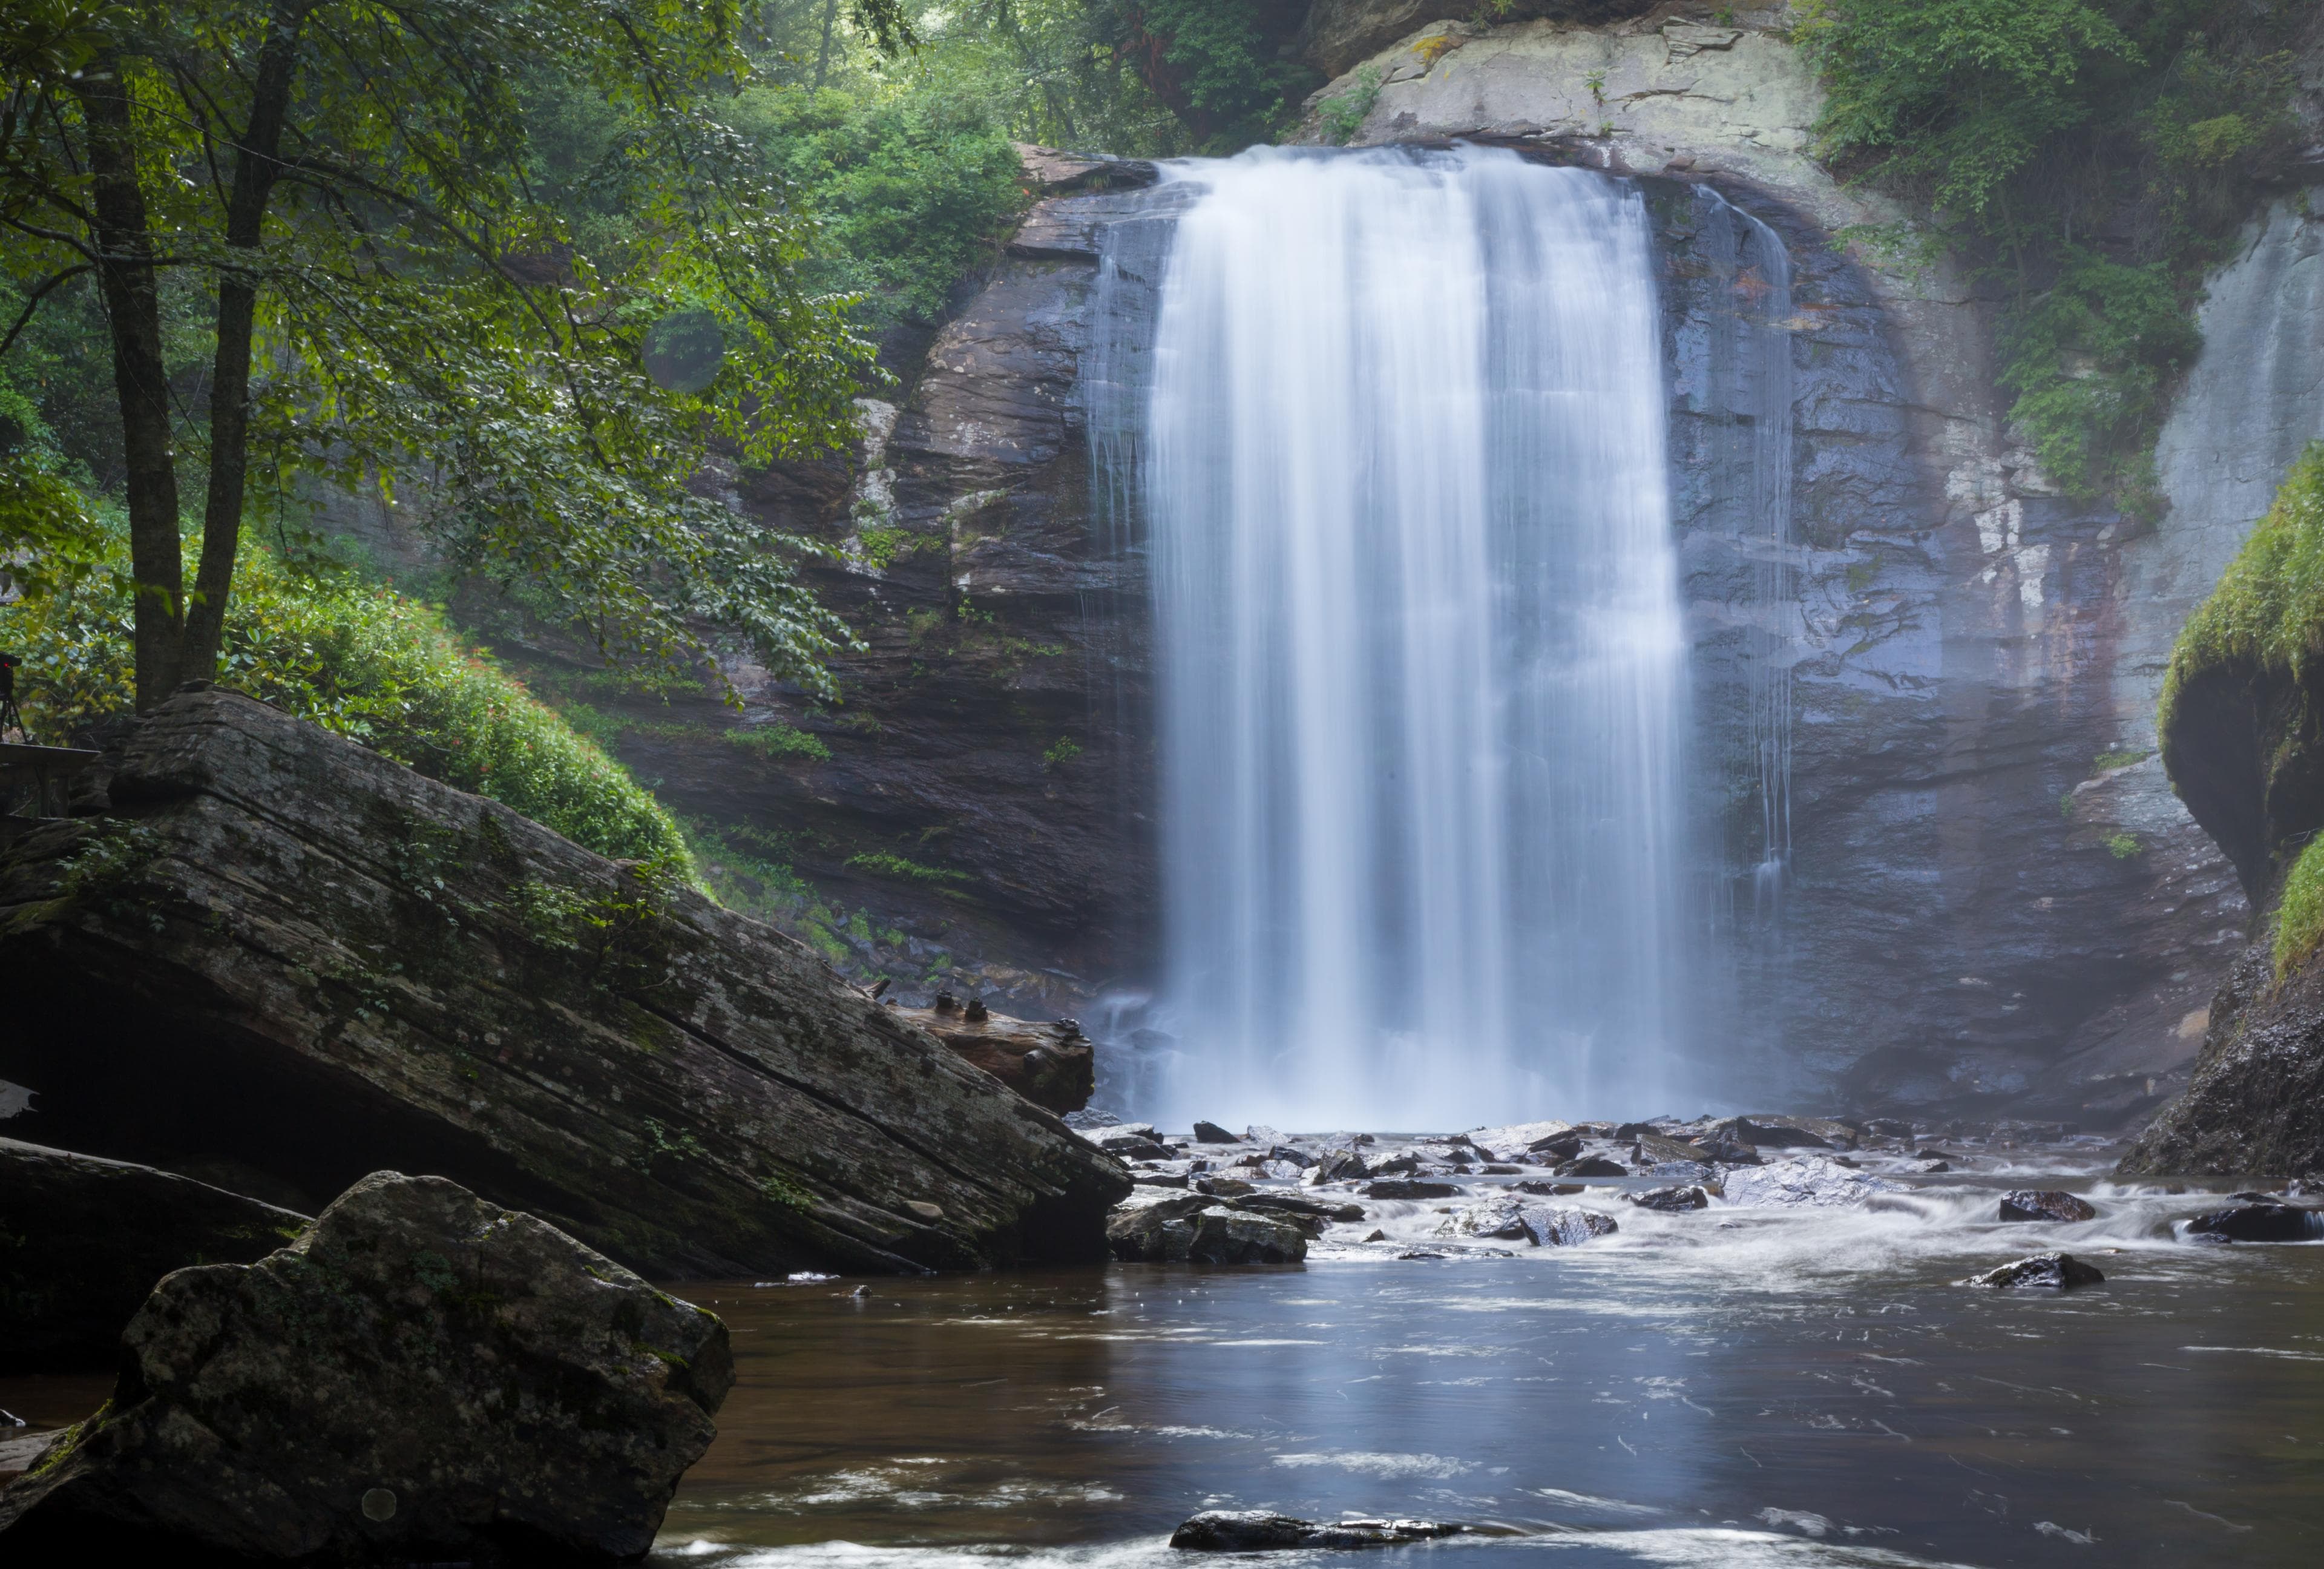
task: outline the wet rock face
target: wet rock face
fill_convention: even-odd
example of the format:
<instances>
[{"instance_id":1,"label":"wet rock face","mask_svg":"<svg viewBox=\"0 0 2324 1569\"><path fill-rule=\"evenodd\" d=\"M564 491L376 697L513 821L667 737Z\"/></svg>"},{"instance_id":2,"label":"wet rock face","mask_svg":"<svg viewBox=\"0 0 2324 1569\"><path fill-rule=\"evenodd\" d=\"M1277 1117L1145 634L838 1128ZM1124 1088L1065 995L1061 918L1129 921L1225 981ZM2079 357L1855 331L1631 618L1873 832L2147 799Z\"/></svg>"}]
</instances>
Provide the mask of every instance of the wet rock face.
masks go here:
<instances>
[{"instance_id":1,"label":"wet rock face","mask_svg":"<svg viewBox=\"0 0 2324 1569\"><path fill-rule=\"evenodd\" d=\"M460 793L249 699L217 691L175 696L128 735L111 774L112 817L46 826L0 850L0 957L23 1027L0 1031L0 1077L35 1091L46 1137L91 1152L168 1165L234 1160L325 1197L369 1170L393 1165L444 1172L497 1202L525 1206L623 1261L659 1274L729 1276L816 1267L903 1271L1102 1256L1105 1211L1130 1186L1118 1161L850 986L798 943L637 867L606 862L494 803Z\"/></svg>"},{"instance_id":2,"label":"wet rock face","mask_svg":"<svg viewBox=\"0 0 2324 1569\"><path fill-rule=\"evenodd\" d=\"M292 1240L308 1223L308 1217L164 1171L0 1139L0 1374L109 1366L116 1357L120 1333L162 1275L193 1264L254 1261Z\"/></svg>"},{"instance_id":3,"label":"wet rock face","mask_svg":"<svg viewBox=\"0 0 2324 1569\"><path fill-rule=\"evenodd\" d=\"M2246 1204L2190 1220L2186 1229L2188 1235L2209 1240L2245 1242L2280 1242L2311 1241L2324 1237L2324 1214L2308 1208L2273 1202Z\"/></svg>"},{"instance_id":4,"label":"wet rock face","mask_svg":"<svg viewBox=\"0 0 2324 1569\"><path fill-rule=\"evenodd\" d=\"M733 1373L725 1328L716 1317L670 1297L540 1220L488 1204L447 1180L378 1172L335 1201L298 1242L255 1263L186 1269L164 1279L127 1327L122 1379L106 1407L65 1436L0 1501L0 1550L26 1562L94 1559L112 1546L216 1553L259 1562L461 1559L484 1564L549 1555L606 1562L645 1553L681 1474L706 1448Z\"/></svg>"},{"instance_id":5,"label":"wet rock face","mask_svg":"<svg viewBox=\"0 0 2324 1569\"><path fill-rule=\"evenodd\" d=\"M2268 939L2247 947L2212 1001L2202 1052L2185 1093L2161 1112L2135 1140L2117 1168L2124 1177L2190 1174L2288 1176L2324 1170L2324 964L2312 957L2278 983Z\"/></svg>"},{"instance_id":6,"label":"wet rock face","mask_svg":"<svg viewBox=\"0 0 2324 1569\"><path fill-rule=\"evenodd\" d=\"M2104 1282L2103 1272L2063 1252L2048 1252L2006 1264L1960 1281L1960 1285L1992 1289L2038 1289L2065 1291Z\"/></svg>"}]
</instances>

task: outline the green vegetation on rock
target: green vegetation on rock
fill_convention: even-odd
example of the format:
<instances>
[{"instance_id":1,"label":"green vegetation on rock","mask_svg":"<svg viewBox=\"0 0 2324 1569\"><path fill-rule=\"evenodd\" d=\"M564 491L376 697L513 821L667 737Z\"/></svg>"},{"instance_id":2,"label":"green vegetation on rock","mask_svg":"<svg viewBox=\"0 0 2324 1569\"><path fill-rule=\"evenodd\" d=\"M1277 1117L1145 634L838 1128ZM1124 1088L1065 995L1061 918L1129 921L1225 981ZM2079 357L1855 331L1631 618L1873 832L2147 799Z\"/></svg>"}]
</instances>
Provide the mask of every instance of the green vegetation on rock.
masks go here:
<instances>
[{"instance_id":1,"label":"green vegetation on rock","mask_svg":"<svg viewBox=\"0 0 2324 1569\"><path fill-rule=\"evenodd\" d=\"M673 819L616 762L453 633L438 610L336 571L299 571L266 549L245 549L237 563L235 597L226 618L218 680L447 782L495 799L603 854L683 865L683 840ZM22 697L27 721L42 739L61 743L74 729L134 707L124 544L115 535L104 560L115 570L96 571L42 597L0 605L0 641L24 660Z\"/></svg>"},{"instance_id":2,"label":"green vegetation on rock","mask_svg":"<svg viewBox=\"0 0 2324 1569\"><path fill-rule=\"evenodd\" d=\"M2107 494L2135 515L2157 512L2150 456L2172 382L2200 346L2190 316L2201 274L2257 200L2267 167L2295 145L2290 47L2310 8L2296 0L1803 0L1796 34L1829 91L1819 150L1845 175L1896 194L2006 296L2001 383L2016 395L2009 416L2056 482L2077 498Z\"/></svg>"},{"instance_id":3,"label":"green vegetation on rock","mask_svg":"<svg viewBox=\"0 0 2324 1569\"><path fill-rule=\"evenodd\" d=\"M2291 468L2272 505L2214 589L2180 633L2163 688L2156 718L2166 765L2177 775L2175 744L2182 696L2192 683L2209 673L2238 668L2278 674L2301 683L2324 647L2324 441L2313 442ZM2276 914L2273 957L2279 975L2307 957L2324 937L2324 838L2305 845L2285 876Z\"/></svg>"}]
</instances>

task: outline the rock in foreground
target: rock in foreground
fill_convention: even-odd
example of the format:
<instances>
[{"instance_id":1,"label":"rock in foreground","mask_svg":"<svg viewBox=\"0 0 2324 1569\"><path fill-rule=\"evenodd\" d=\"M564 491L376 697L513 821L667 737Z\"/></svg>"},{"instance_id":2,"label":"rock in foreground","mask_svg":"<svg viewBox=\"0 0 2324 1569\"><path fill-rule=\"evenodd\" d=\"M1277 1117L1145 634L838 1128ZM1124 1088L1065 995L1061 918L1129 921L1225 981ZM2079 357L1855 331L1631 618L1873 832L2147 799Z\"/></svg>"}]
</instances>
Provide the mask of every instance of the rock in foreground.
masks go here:
<instances>
[{"instance_id":1,"label":"rock in foreground","mask_svg":"<svg viewBox=\"0 0 2324 1569\"><path fill-rule=\"evenodd\" d=\"M2098 1269L2062 1252L2048 1252L2013 1261L1960 1281L1960 1285L1997 1289L2033 1288L2063 1291L2104 1282L2105 1277Z\"/></svg>"},{"instance_id":2,"label":"rock in foreground","mask_svg":"<svg viewBox=\"0 0 2324 1569\"><path fill-rule=\"evenodd\" d=\"M1324 1524L1260 1510L1215 1510L1198 1513L1175 1530L1168 1544L1174 1548L1213 1552L1241 1552L1312 1548L1347 1548L1395 1546L1462 1534L1467 1527L1461 1525L1413 1519L1353 1519Z\"/></svg>"},{"instance_id":3,"label":"rock in foreground","mask_svg":"<svg viewBox=\"0 0 2324 1569\"><path fill-rule=\"evenodd\" d=\"M0 1076L39 1092L44 1138L77 1149L170 1166L195 1157L240 1162L319 1200L381 1168L433 1170L546 1218L632 1267L669 1276L732 1277L815 1267L899 1271L1102 1257L1105 1212L1130 1186L1117 1161L842 980L800 944L644 867L605 861L496 803L453 789L248 698L214 691L177 695L134 727L110 761L110 817L42 826L0 849L0 960L18 1013L0 1034Z\"/></svg>"},{"instance_id":4,"label":"rock in foreground","mask_svg":"<svg viewBox=\"0 0 2324 1569\"><path fill-rule=\"evenodd\" d=\"M58 1442L0 1501L0 1554L13 1563L102 1562L109 1547L225 1556L259 1561L621 1560L648 1550L681 1473L706 1450L733 1373L725 1328L715 1316L667 1296L537 1218L498 1208L445 1179L375 1173L334 1201L300 1241L254 1264L194 1267L166 1278L124 1333L124 1366L111 1402Z\"/></svg>"},{"instance_id":5,"label":"rock in foreground","mask_svg":"<svg viewBox=\"0 0 2324 1569\"><path fill-rule=\"evenodd\" d=\"M0 1374L78 1367L111 1368L121 1332L164 1274L195 1263L254 1262L296 1237L308 1217L160 1170L0 1139Z\"/></svg>"},{"instance_id":6,"label":"rock in foreground","mask_svg":"<svg viewBox=\"0 0 2324 1569\"><path fill-rule=\"evenodd\" d=\"M2200 1216L2188 1223L2188 1235L2228 1241L2308 1241L2324 1238L2324 1214L2302 1207L2273 1202L2245 1204Z\"/></svg>"}]
</instances>

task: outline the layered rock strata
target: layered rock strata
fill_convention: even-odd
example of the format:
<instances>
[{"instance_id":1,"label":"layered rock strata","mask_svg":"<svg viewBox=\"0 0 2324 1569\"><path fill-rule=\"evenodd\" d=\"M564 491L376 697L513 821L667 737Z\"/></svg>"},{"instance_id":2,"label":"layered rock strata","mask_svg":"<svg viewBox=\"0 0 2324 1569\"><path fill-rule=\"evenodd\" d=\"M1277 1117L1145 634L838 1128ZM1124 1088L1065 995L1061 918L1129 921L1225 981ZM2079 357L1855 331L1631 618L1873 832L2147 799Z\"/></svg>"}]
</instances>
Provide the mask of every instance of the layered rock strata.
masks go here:
<instances>
[{"instance_id":1,"label":"layered rock strata","mask_svg":"<svg viewBox=\"0 0 2324 1569\"><path fill-rule=\"evenodd\" d=\"M308 1223L308 1217L168 1172L0 1138L0 1375L111 1364L116 1355L120 1333L162 1275L193 1265L253 1262L292 1240Z\"/></svg>"},{"instance_id":2,"label":"layered rock strata","mask_svg":"<svg viewBox=\"0 0 2324 1569\"><path fill-rule=\"evenodd\" d=\"M843 981L802 946L647 867L604 861L495 803L452 789L244 697L206 690L172 697L131 732L111 761L108 816L46 826L0 849L0 964L12 979L12 1029L0 1038L0 1076L36 1092L43 1137L99 1154L171 1166L226 1158L318 1195L384 1165L441 1172L498 1201L525 1206L629 1265L660 1275L739 1275L815 1266L904 1271L1103 1256L1105 1212L1130 1186L1117 1162Z\"/></svg>"}]
</instances>

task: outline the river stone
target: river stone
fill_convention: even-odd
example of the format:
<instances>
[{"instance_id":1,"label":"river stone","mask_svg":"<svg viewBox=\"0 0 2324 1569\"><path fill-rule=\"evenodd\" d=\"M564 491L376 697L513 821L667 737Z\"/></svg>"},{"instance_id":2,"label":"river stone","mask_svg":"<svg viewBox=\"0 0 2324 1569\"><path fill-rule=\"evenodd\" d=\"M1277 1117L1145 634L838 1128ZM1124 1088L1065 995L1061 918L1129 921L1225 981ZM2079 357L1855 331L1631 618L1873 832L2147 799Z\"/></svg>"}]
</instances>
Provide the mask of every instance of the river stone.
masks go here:
<instances>
[{"instance_id":1,"label":"river stone","mask_svg":"<svg viewBox=\"0 0 2324 1569\"><path fill-rule=\"evenodd\" d=\"M1109 1223L1108 1239L1116 1259L1125 1262L1185 1262L1227 1264L1299 1262L1305 1257L1306 1239L1298 1228L1284 1221L1243 1210L1230 1201L1190 1194L1118 1210Z\"/></svg>"},{"instance_id":2,"label":"river stone","mask_svg":"<svg viewBox=\"0 0 2324 1569\"><path fill-rule=\"evenodd\" d=\"M1548 1155L1552 1159L1567 1159L1579 1152L1581 1139L1569 1123L1558 1121L1545 1121L1478 1130L1467 1136L1469 1141L1498 1161L1519 1161Z\"/></svg>"},{"instance_id":3,"label":"river stone","mask_svg":"<svg viewBox=\"0 0 2324 1569\"><path fill-rule=\"evenodd\" d=\"M2103 1272L2065 1253L2053 1251L2030 1256L1966 1278L1958 1284L1995 1289L2035 1288L2063 1291L2104 1282Z\"/></svg>"},{"instance_id":4,"label":"river stone","mask_svg":"<svg viewBox=\"0 0 2324 1569\"><path fill-rule=\"evenodd\" d=\"M2066 1223L2088 1221L2096 1218L2097 1210L2086 1201L2074 1195L2057 1190L2015 1190L2004 1194L1998 1204L1998 1219L2005 1222L2046 1221Z\"/></svg>"},{"instance_id":5,"label":"river stone","mask_svg":"<svg viewBox=\"0 0 2324 1569\"><path fill-rule=\"evenodd\" d=\"M1841 1143L1786 1121L1763 1118L1738 1117L1713 1127L1711 1136L1729 1139L1757 1148L1831 1148Z\"/></svg>"},{"instance_id":6,"label":"river stone","mask_svg":"<svg viewBox=\"0 0 2324 1569\"><path fill-rule=\"evenodd\" d=\"M163 1275L195 1263L254 1262L296 1236L308 1217L161 1170L0 1139L0 1374L113 1365L121 1332Z\"/></svg>"},{"instance_id":7,"label":"river stone","mask_svg":"<svg viewBox=\"0 0 2324 1569\"><path fill-rule=\"evenodd\" d=\"M1623 1177L1628 1175L1628 1168L1613 1160L1596 1156L1586 1156L1563 1161L1554 1168L1554 1175L1566 1177Z\"/></svg>"},{"instance_id":8,"label":"river stone","mask_svg":"<svg viewBox=\"0 0 2324 1569\"><path fill-rule=\"evenodd\" d=\"M1213 1122L1198 1120L1194 1123L1192 1132L1194 1140L1197 1142L1213 1144L1228 1144L1239 1142L1235 1136L1222 1126Z\"/></svg>"},{"instance_id":9,"label":"river stone","mask_svg":"<svg viewBox=\"0 0 2324 1569\"><path fill-rule=\"evenodd\" d=\"M982 1019L970 1020L961 1012L898 1007L892 1012L929 1033L964 1060L994 1076L1032 1103L1061 1115L1083 1110L1094 1090L1094 1046L1072 1021L1032 1021L989 1011Z\"/></svg>"},{"instance_id":10,"label":"river stone","mask_svg":"<svg viewBox=\"0 0 2324 1569\"><path fill-rule=\"evenodd\" d=\"M64 1437L0 1501L0 1554L13 1562L101 1562L109 1544L136 1546L151 1563L157 1537L174 1555L208 1554L260 1561L619 1559L641 1556L650 1546L681 1473L706 1449L733 1372L726 1330L717 1317L667 1296L541 1220L497 1206L444 1179L381 1172L362 1179L327 1207L300 1240L254 1264L184 1269L165 1278L124 1332L124 1368L109 1404Z\"/></svg>"},{"instance_id":11,"label":"river stone","mask_svg":"<svg viewBox=\"0 0 2324 1569\"><path fill-rule=\"evenodd\" d=\"M1301 1180L1311 1185L1331 1182L1360 1180L1368 1175L1368 1168L1362 1156L1351 1148L1335 1148L1323 1150L1314 1164L1305 1170Z\"/></svg>"},{"instance_id":12,"label":"river stone","mask_svg":"<svg viewBox=\"0 0 2324 1569\"><path fill-rule=\"evenodd\" d=\"M2303 1241L2324 1238L2324 1214L2280 1203L2246 1204L2200 1216L2190 1222L2186 1229L2190 1235L2238 1241Z\"/></svg>"},{"instance_id":13,"label":"river stone","mask_svg":"<svg viewBox=\"0 0 2324 1569\"><path fill-rule=\"evenodd\" d=\"M1296 1217L1305 1217L1319 1222L1353 1222L1364 1219L1365 1212L1360 1204L1350 1203L1333 1203L1300 1195L1259 1190L1240 1200L1243 1209Z\"/></svg>"},{"instance_id":14,"label":"river stone","mask_svg":"<svg viewBox=\"0 0 2324 1569\"><path fill-rule=\"evenodd\" d=\"M1191 1517L1172 1534L1169 1545L1176 1549L1213 1552L1244 1552L1307 1548L1348 1548L1392 1546L1457 1535L1467 1528L1460 1525L1413 1519L1356 1519L1320 1523L1261 1510L1212 1510Z\"/></svg>"},{"instance_id":15,"label":"river stone","mask_svg":"<svg viewBox=\"0 0 2324 1569\"><path fill-rule=\"evenodd\" d=\"M1705 1209L1709 1204L1709 1195L1701 1186L1672 1186L1624 1195L1628 1202L1643 1208L1667 1213L1677 1213Z\"/></svg>"},{"instance_id":16,"label":"river stone","mask_svg":"<svg viewBox=\"0 0 2324 1569\"><path fill-rule=\"evenodd\" d=\"M1523 1213L1524 1226L1533 1241L1541 1246L1574 1246L1618 1231L1618 1224L1614 1218L1595 1211L1573 1207L1528 1206Z\"/></svg>"},{"instance_id":17,"label":"river stone","mask_svg":"<svg viewBox=\"0 0 2324 1569\"><path fill-rule=\"evenodd\" d=\"M1382 1200L1419 1200L1458 1196L1462 1190L1455 1184L1413 1178L1385 1178L1370 1182L1360 1191L1362 1197Z\"/></svg>"},{"instance_id":18,"label":"river stone","mask_svg":"<svg viewBox=\"0 0 2324 1569\"><path fill-rule=\"evenodd\" d=\"M1525 1206L1516 1200L1499 1200L1464 1207L1440 1223L1434 1232L1440 1237L1477 1236L1510 1240L1534 1241L1525 1218Z\"/></svg>"},{"instance_id":19,"label":"river stone","mask_svg":"<svg viewBox=\"0 0 2324 1569\"><path fill-rule=\"evenodd\" d=\"M167 1166L187 1157L237 1161L319 1201L376 1168L429 1169L549 1221L634 1269L671 1277L756 1278L814 1268L891 1272L1103 1258L1105 1214L1130 1184L1120 1162L860 992L800 943L645 867L601 858L497 803L462 792L245 697L212 689L175 695L133 725L110 756L109 815L42 825L0 846L0 962L16 1013L0 1032L0 1077L36 1090L46 1142Z\"/></svg>"}]
</instances>

